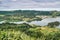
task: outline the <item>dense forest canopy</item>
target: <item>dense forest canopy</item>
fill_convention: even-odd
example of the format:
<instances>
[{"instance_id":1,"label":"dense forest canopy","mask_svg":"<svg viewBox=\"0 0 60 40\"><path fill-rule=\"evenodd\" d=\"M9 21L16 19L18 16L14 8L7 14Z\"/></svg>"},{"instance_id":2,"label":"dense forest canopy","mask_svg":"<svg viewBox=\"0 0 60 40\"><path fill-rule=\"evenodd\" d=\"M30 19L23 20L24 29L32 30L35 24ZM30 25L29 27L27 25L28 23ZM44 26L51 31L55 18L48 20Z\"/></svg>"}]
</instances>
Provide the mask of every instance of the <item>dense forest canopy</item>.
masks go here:
<instances>
[{"instance_id":1,"label":"dense forest canopy","mask_svg":"<svg viewBox=\"0 0 60 40\"><path fill-rule=\"evenodd\" d=\"M60 11L55 11L57 10L53 11L42 11L30 10L15 10L13 11L0 11L0 14L3 15L14 15L25 16L29 16L33 17L31 16L42 15L48 15L46 16L50 15L55 16L60 16Z\"/></svg>"},{"instance_id":2,"label":"dense forest canopy","mask_svg":"<svg viewBox=\"0 0 60 40\"><path fill-rule=\"evenodd\" d=\"M53 11L41 11L29 10L16 10L14 11L0 11L0 14L5 14L5 15L9 14L13 14L18 13L24 15L32 15L30 14L35 15L51 15L51 12Z\"/></svg>"},{"instance_id":3,"label":"dense forest canopy","mask_svg":"<svg viewBox=\"0 0 60 40\"><path fill-rule=\"evenodd\" d=\"M21 24L17 24L19 25L15 24L5 23L1 24L0 25L0 40L60 40L60 29L56 28L52 28L48 26L42 26L44 27L41 26L37 26L39 27L35 26L32 26L28 24L25 23Z\"/></svg>"}]
</instances>

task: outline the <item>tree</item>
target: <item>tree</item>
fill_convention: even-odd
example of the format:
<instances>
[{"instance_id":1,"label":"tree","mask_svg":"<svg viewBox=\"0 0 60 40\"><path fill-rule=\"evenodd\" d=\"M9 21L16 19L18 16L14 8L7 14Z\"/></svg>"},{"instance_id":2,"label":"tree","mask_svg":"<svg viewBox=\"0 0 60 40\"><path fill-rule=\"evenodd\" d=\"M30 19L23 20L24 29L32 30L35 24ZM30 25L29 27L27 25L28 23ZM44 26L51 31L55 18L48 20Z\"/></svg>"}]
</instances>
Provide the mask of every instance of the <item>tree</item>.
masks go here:
<instances>
[{"instance_id":1,"label":"tree","mask_svg":"<svg viewBox=\"0 0 60 40\"><path fill-rule=\"evenodd\" d=\"M57 20L56 22L52 22L48 23L48 26L53 27L58 26L60 24Z\"/></svg>"},{"instance_id":2,"label":"tree","mask_svg":"<svg viewBox=\"0 0 60 40\"><path fill-rule=\"evenodd\" d=\"M52 12L52 17L55 17L59 14L56 10Z\"/></svg>"}]
</instances>

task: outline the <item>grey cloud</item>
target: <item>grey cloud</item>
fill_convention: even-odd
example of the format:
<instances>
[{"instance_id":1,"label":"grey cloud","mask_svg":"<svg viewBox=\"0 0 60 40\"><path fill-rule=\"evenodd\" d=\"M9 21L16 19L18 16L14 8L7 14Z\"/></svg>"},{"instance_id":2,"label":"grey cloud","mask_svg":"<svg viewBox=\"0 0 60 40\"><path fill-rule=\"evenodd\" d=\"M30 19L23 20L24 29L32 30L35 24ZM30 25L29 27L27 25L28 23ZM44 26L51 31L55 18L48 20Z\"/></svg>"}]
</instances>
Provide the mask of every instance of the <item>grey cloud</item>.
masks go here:
<instances>
[{"instance_id":1,"label":"grey cloud","mask_svg":"<svg viewBox=\"0 0 60 40\"><path fill-rule=\"evenodd\" d=\"M60 1L60 0L33 0L31 1L40 2L53 2Z\"/></svg>"},{"instance_id":2,"label":"grey cloud","mask_svg":"<svg viewBox=\"0 0 60 40\"><path fill-rule=\"evenodd\" d=\"M16 1L12 0L3 0L5 1L1 1L0 4L0 9L14 9L27 8L60 8L60 0L14 0ZM2 2L2 3L1 4L1 2Z\"/></svg>"}]
</instances>

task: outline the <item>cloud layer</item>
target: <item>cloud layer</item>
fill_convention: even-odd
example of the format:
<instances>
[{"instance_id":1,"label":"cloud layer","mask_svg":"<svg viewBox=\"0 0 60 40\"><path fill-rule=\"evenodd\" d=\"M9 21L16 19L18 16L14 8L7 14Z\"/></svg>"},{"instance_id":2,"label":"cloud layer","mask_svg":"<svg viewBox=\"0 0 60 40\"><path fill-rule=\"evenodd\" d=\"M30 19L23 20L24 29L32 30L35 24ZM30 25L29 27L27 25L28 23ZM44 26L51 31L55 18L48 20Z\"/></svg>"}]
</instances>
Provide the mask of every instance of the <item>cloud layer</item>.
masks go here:
<instances>
[{"instance_id":1,"label":"cloud layer","mask_svg":"<svg viewBox=\"0 0 60 40\"><path fill-rule=\"evenodd\" d=\"M60 0L0 0L0 9L34 9L37 8L35 9L44 8L60 8Z\"/></svg>"}]
</instances>

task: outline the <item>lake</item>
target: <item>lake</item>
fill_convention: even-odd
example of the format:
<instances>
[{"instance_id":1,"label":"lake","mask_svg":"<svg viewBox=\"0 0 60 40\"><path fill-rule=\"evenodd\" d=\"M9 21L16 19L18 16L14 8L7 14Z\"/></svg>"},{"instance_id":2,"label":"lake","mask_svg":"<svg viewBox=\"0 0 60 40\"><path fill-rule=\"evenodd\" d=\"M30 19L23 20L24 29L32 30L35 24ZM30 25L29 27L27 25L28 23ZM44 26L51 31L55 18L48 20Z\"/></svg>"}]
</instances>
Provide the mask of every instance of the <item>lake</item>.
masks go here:
<instances>
[{"instance_id":1,"label":"lake","mask_svg":"<svg viewBox=\"0 0 60 40\"><path fill-rule=\"evenodd\" d=\"M33 24L41 26L45 26L49 24L48 23L57 21L60 22L60 17L55 17L57 18L46 18L40 21L36 21L28 22L23 21L15 22L9 22L11 23L20 24L24 23ZM5 23L5 21L1 21L0 24L3 23ZM60 27L60 26L59 25L59 27Z\"/></svg>"},{"instance_id":2,"label":"lake","mask_svg":"<svg viewBox=\"0 0 60 40\"><path fill-rule=\"evenodd\" d=\"M60 17L55 17L57 18L47 18L40 21L33 21L29 23L32 24L43 26L46 26L48 23L57 21L60 22Z\"/></svg>"}]
</instances>

